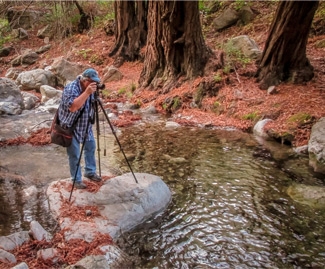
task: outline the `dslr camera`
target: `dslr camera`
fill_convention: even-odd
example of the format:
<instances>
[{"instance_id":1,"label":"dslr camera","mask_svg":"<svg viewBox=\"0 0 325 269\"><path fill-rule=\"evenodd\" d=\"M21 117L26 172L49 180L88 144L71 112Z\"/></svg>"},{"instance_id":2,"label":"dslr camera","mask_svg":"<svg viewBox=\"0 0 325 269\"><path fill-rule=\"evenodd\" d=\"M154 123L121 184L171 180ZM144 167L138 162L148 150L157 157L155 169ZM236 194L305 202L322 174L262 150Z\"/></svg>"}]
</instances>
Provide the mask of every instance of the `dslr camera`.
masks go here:
<instances>
[{"instance_id":1,"label":"dslr camera","mask_svg":"<svg viewBox=\"0 0 325 269\"><path fill-rule=\"evenodd\" d=\"M97 82L96 84L97 88L97 92L99 90L104 90L105 88L105 84L102 84Z\"/></svg>"}]
</instances>

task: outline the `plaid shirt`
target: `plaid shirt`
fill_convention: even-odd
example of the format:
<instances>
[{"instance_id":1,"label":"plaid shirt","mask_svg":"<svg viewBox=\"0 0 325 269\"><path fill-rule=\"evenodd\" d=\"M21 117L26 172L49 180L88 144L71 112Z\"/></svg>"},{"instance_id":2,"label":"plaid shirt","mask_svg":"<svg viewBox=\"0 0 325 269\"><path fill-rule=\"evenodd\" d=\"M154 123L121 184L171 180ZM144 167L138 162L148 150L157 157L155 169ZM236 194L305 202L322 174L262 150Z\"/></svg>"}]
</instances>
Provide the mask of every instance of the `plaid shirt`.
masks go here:
<instances>
[{"instance_id":1,"label":"plaid shirt","mask_svg":"<svg viewBox=\"0 0 325 269\"><path fill-rule=\"evenodd\" d=\"M78 120L75 128L74 133L75 138L79 141L79 143L83 142L84 137L86 133L87 124L89 123L87 140L95 139L94 138L91 123L89 122L90 118L89 116L93 115L94 111L92 109L91 103L93 95L89 97L83 106L74 112L70 112L69 109L76 98L81 95L82 91L80 83L80 77L70 83L64 88L61 101L59 108L59 114L58 114L61 126L71 127L76 120L80 114L83 108L85 108L82 114Z\"/></svg>"}]
</instances>

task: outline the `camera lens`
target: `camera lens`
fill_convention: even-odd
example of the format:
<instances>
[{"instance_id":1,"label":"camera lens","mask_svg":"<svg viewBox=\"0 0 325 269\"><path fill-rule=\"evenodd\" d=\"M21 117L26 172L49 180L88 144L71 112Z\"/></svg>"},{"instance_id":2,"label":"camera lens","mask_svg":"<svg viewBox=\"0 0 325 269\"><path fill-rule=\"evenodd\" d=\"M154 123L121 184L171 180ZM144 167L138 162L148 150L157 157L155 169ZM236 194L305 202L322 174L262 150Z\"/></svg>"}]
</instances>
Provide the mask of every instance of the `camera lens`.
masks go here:
<instances>
[{"instance_id":1,"label":"camera lens","mask_svg":"<svg viewBox=\"0 0 325 269\"><path fill-rule=\"evenodd\" d=\"M105 84L97 83L97 89L101 90L105 89Z\"/></svg>"}]
</instances>

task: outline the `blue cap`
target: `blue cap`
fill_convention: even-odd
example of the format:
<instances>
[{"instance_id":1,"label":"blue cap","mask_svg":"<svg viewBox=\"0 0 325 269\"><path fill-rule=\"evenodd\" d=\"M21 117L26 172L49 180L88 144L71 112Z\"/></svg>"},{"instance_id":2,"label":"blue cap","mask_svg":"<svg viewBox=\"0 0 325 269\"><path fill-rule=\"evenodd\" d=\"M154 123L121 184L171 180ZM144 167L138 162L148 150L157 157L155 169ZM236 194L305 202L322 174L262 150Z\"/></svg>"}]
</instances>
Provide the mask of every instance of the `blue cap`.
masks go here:
<instances>
[{"instance_id":1,"label":"blue cap","mask_svg":"<svg viewBox=\"0 0 325 269\"><path fill-rule=\"evenodd\" d=\"M91 79L91 80L99 83L100 81L100 77L99 79L97 71L91 68L90 68L88 69L87 69L83 72L82 76Z\"/></svg>"}]
</instances>

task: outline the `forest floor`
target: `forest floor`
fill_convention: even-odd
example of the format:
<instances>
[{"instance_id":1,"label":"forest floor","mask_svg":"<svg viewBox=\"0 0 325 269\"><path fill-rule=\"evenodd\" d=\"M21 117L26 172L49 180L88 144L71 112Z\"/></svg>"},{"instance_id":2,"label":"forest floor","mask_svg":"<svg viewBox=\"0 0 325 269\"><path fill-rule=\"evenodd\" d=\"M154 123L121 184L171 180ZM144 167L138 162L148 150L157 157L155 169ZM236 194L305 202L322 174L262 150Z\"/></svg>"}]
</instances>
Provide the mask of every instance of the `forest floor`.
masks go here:
<instances>
[{"instance_id":1,"label":"forest floor","mask_svg":"<svg viewBox=\"0 0 325 269\"><path fill-rule=\"evenodd\" d=\"M204 96L201 108L193 108L191 104L199 83L207 77L199 77L191 81L185 81L178 87L163 94L158 90L134 90L140 77L144 62L125 62L119 69L123 75L123 80L106 83L105 96L105 102L118 98L125 101L141 104L141 109L153 104L161 114L166 112L162 103L169 98L181 98L182 104L180 108L173 112L172 118L183 125L226 126L236 127L241 130L251 132L258 119L269 118L274 120L267 124L266 128L284 137L288 136L292 146L302 146L308 143L312 125L319 119L325 116L325 48L316 48L315 44L318 40L325 39L324 35L311 35L308 41L307 50L307 56L314 68L314 78L309 82L302 85L294 85L287 82L277 86L275 94L269 94L264 90L260 90L254 76L257 70L257 66L255 62L243 64L237 62L235 71L228 73L221 70L207 76L219 76L221 87L215 96ZM106 36L103 27L97 27L84 34L77 34L63 40L50 40L51 49L42 55L38 62L23 69L28 70L38 68L43 68L51 64L53 59L63 56L66 60L90 65L98 71L100 76L103 76L108 67L113 65L114 59L107 56L115 41L114 36ZM202 26L206 43L213 51L218 51L229 38L241 35L247 35L255 41L262 51L274 13L275 7L262 3L259 7L259 14L250 25L242 26L234 26L217 33L208 22L212 19L202 19ZM25 49L36 49L43 45L42 40L36 37L37 28L29 32L29 39L17 41L7 44L16 48L12 54L0 60L0 75L4 76L10 65L10 61ZM37 140L42 140L39 132ZM145 55L145 47L141 52Z\"/></svg>"}]
</instances>

